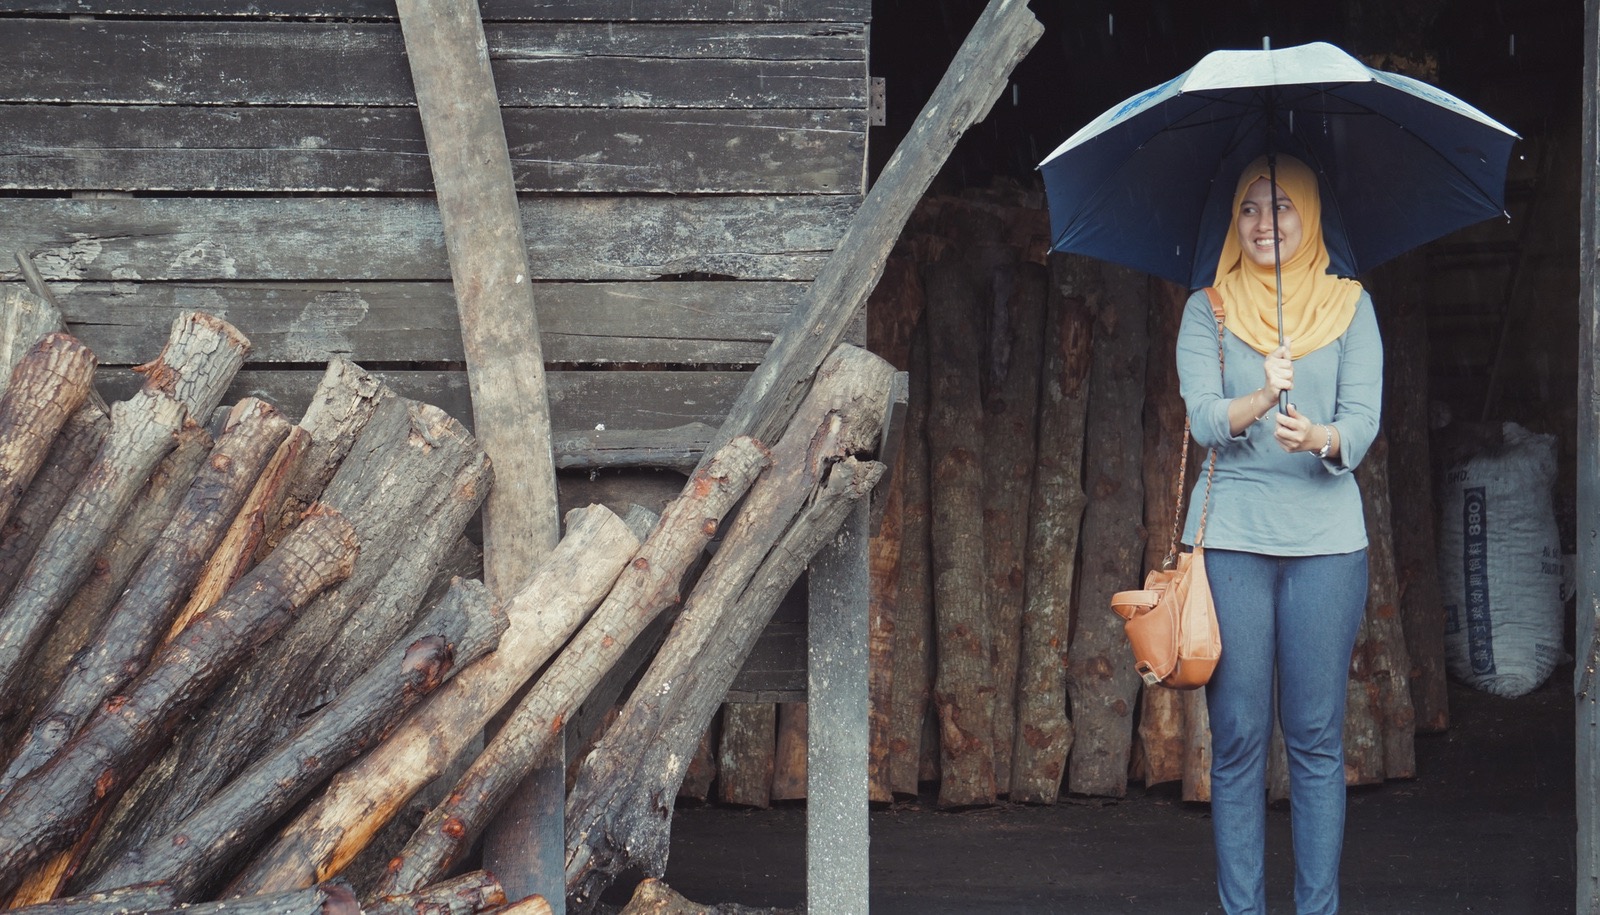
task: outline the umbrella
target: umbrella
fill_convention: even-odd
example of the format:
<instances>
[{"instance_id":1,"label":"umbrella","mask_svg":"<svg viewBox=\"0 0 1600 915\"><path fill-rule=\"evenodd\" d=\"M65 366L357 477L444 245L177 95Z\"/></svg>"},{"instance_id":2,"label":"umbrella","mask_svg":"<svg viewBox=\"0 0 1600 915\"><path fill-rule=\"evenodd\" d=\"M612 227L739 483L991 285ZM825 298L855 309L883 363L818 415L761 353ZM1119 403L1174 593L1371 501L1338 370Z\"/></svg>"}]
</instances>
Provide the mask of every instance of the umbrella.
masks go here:
<instances>
[{"instance_id":1,"label":"umbrella","mask_svg":"<svg viewBox=\"0 0 1600 915\"><path fill-rule=\"evenodd\" d=\"M1223 237L1232 224L1231 201L1239 171L1263 153L1285 153L1301 159L1318 174L1322 194L1323 230L1334 272L1355 276L1412 248L1473 223L1504 214L1504 182L1515 133L1456 97L1415 79L1369 68L1332 44L1314 43L1275 50L1217 51L1205 56L1188 72L1115 105L1072 136L1040 164L1048 199L1054 248L1123 264L1195 288L1212 284Z\"/></svg>"}]
</instances>

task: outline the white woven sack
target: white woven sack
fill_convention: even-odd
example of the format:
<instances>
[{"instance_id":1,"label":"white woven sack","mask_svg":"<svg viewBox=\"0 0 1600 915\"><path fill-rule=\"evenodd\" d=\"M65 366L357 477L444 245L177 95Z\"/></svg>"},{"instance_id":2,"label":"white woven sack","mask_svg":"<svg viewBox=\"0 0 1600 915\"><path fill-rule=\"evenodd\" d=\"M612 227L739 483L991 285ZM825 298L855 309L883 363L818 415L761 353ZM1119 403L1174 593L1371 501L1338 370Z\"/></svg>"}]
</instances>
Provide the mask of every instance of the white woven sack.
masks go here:
<instances>
[{"instance_id":1,"label":"white woven sack","mask_svg":"<svg viewBox=\"0 0 1600 915\"><path fill-rule=\"evenodd\" d=\"M1445 642L1447 669L1452 676L1472 686L1501 696L1516 697L1535 689L1546 680L1562 656L1561 552L1551 495L1556 469L1555 436L1535 434L1511 422L1504 425L1504 446L1482 453L1450 468L1439 493L1439 570L1446 608Z\"/></svg>"}]
</instances>

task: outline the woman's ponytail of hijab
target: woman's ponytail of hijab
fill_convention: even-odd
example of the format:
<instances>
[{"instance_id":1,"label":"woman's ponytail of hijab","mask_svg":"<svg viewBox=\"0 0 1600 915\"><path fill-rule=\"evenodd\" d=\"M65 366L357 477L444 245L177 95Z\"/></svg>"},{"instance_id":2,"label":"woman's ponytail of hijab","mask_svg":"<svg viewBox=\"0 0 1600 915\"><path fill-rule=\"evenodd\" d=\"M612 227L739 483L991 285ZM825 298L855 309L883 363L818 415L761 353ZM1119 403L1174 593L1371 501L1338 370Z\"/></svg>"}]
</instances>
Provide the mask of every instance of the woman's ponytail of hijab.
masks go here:
<instances>
[{"instance_id":1,"label":"woman's ponytail of hijab","mask_svg":"<svg viewBox=\"0 0 1600 915\"><path fill-rule=\"evenodd\" d=\"M1320 196L1317 179L1311 169L1298 159L1281 154L1276 157L1276 183L1297 209L1302 225L1302 243L1281 266L1283 289L1283 336L1290 338L1291 356L1298 358L1338 339L1351 324L1362 288L1359 282L1327 273L1330 258L1323 240ZM1259 178L1269 178L1268 159L1263 155L1241 172L1232 203L1231 216L1214 283L1226 304L1228 329L1263 355L1279 346L1274 268L1263 267L1244 257L1237 233L1237 217L1247 189Z\"/></svg>"}]
</instances>

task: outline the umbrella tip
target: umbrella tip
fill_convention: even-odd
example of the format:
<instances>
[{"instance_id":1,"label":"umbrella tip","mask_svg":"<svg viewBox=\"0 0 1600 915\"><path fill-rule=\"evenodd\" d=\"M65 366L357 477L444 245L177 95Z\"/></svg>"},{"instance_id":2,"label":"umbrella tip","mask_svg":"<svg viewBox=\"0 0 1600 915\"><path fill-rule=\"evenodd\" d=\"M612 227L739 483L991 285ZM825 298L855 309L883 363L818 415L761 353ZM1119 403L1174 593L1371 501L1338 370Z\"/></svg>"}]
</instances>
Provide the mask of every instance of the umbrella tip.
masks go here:
<instances>
[{"instance_id":1,"label":"umbrella tip","mask_svg":"<svg viewBox=\"0 0 1600 915\"><path fill-rule=\"evenodd\" d=\"M1262 43L1262 49L1265 51L1271 51L1271 40L1269 36L1263 36Z\"/></svg>"}]
</instances>

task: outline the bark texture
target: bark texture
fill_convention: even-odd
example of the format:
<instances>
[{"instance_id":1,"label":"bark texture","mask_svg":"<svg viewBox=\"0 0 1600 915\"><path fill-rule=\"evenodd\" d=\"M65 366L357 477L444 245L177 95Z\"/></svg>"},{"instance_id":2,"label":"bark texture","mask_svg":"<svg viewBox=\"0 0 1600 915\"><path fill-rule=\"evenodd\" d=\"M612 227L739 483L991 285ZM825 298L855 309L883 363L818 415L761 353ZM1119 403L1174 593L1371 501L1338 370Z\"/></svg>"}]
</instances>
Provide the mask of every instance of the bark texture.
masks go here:
<instances>
[{"instance_id":1,"label":"bark texture","mask_svg":"<svg viewBox=\"0 0 1600 915\"><path fill-rule=\"evenodd\" d=\"M930 395L925 320L914 336L909 365L909 398L901 464L895 480L901 495L901 556L895 632L892 717L890 734L891 786L894 795L915 797L919 790L924 728L927 717L933 670L932 646L933 630L930 525L930 487L926 429Z\"/></svg>"},{"instance_id":2,"label":"bark texture","mask_svg":"<svg viewBox=\"0 0 1600 915\"><path fill-rule=\"evenodd\" d=\"M1067 661L1081 519L1086 499L1082 481L1090 365L1096 302L1103 293L1098 262L1072 256L1056 256L1051 262L1041 386L1037 460L1029 519L1027 602L1024 607L1021 658L1018 682L1018 720L1013 769L1011 800L1029 803L1054 803L1059 795L1075 733L1067 714Z\"/></svg>"},{"instance_id":3,"label":"bark texture","mask_svg":"<svg viewBox=\"0 0 1600 915\"><path fill-rule=\"evenodd\" d=\"M86 400L97 363L94 354L74 338L64 333L51 333L42 338L17 364L0 399L0 523L9 517L49 452L49 447L66 422Z\"/></svg>"},{"instance_id":4,"label":"bark texture","mask_svg":"<svg viewBox=\"0 0 1600 915\"><path fill-rule=\"evenodd\" d=\"M1110 610L1111 595L1143 580L1143 489L1141 471L1142 431L1128 418L1142 414L1147 340L1148 280L1128 269L1105 267L1103 295L1091 300L1095 321L1085 459L1089 495L1082 526L1083 540L1096 546L1086 560L1077 590L1080 612L1069 651L1068 682L1075 733L1068 769L1068 788L1076 794L1119 797L1125 796L1132 734L1132 714L1140 683L1134 672L1120 618Z\"/></svg>"}]
</instances>

